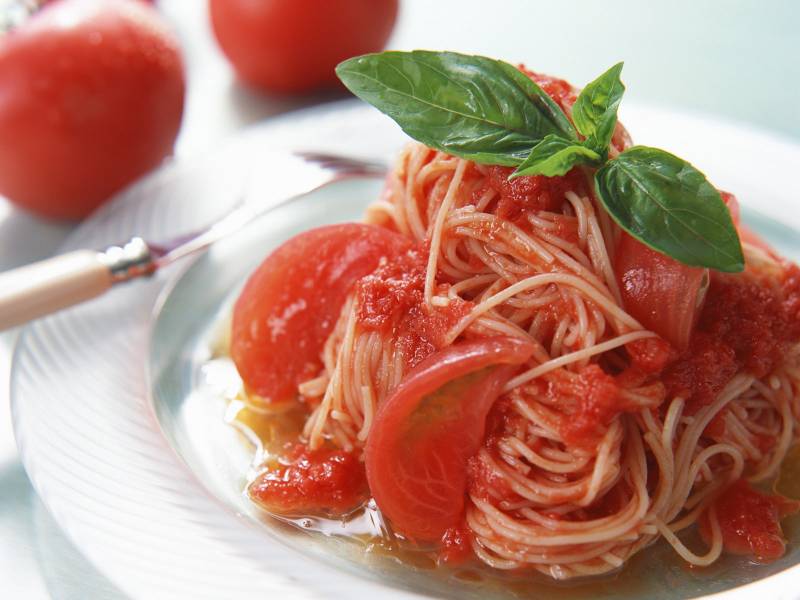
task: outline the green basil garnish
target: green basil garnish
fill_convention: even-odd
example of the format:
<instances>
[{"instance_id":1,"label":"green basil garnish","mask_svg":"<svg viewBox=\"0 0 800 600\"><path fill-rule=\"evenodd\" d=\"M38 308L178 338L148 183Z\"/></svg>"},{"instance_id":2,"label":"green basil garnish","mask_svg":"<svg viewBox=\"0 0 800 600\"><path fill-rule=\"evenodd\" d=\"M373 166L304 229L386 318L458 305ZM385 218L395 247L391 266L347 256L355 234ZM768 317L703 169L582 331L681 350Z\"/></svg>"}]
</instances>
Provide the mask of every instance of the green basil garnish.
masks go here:
<instances>
[{"instance_id":1,"label":"green basil garnish","mask_svg":"<svg viewBox=\"0 0 800 600\"><path fill-rule=\"evenodd\" d=\"M617 121L617 111L625 88L619 77L624 63L620 62L590 83L582 90L575 103L572 110L572 117L576 127L580 133L586 137L586 144L597 152L605 154L610 143Z\"/></svg>"},{"instance_id":2,"label":"green basil garnish","mask_svg":"<svg viewBox=\"0 0 800 600\"><path fill-rule=\"evenodd\" d=\"M480 163L513 166L521 164L532 148L548 134L556 134L569 139L578 139L574 129L562 111L543 90L512 65L484 57L445 52L414 51L410 52L386 52L361 56L343 62L336 69L337 75L353 93L393 118L409 136L433 148Z\"/></svg>"},{"instance_id":3,"label":"green basil garnish","mask_svg":"<svg viewBox=\"0 0 800 600\"><path fill-rule=\"evenodd\" d=\"M620 79L620 75L623 63L618 63L584 88L572 108L572 117L577 129L587 140L581 142L562 138L553 134L546 136L544 140L534 147L526 159L511 175L512 179L521 176L541 175L550 177L564 175L577 164L585 164L598 167L608 157L608 149L617 121L617 110L625 88Z\"/></svg>"},{"instance_id":4,"label":"green basil garnish","mask_svg":"<svg viewBox=\"0 0 800 600\"><path fill-rule=\"evenodd\" d=\"M417 51L401 52L391 51L352 58L337 66L337 75L352 92L394 119L409 136L432 148L480 163L518 167L509 178L534 175L550 177L563 175L579 165L598 171L594 174L597 196L608 212L623 229L648 246L685 264L733 272L744 269L744 260L737 231L719 193L698 170L685 161L662 150L637 146L608 161L609 147L617 121L617 111L625 88L620 78L623 63L619 63L583 88L571 110L575 127L558 105L530 78L510 64L485 57L446 52Z\"/></svg>"},{"instance_id":5,"label":"green basil garnish","mask_svg":"<svg viewBox=\"0 0 800 600\"><path fill-rule=\"evenodd\" d=\"M728 272L743 271L744 260L739 239L729 212L717 190L708 182L703 174L689 163L660 149L635 145L601 168L596 174L595 183L597 193L608 212L621 227L648 246L688 265L712 268Z\"/></svg>"},{"instance_id":6,"label":"green basil garnish","mask_svg":"<svg viewBox=\"0 0 800 600\"><path fill-rule=\"evenodd\" d=\"M598 153L579 142L567 140L551 134L533 148L527 158L511 175L511 179L521 176L541 175L549 177L560 176L565 174L578 164L598 165L602 158Z\"/></svg>"}]
</instances>

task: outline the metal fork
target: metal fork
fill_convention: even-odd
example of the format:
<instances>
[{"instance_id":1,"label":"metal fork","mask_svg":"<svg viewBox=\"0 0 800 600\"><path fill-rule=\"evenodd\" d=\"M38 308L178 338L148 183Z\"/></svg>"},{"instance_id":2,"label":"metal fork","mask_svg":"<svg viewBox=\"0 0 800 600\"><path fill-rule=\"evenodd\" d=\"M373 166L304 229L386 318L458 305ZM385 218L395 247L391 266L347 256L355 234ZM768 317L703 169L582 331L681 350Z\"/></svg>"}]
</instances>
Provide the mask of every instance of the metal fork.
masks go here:
<instances>
[{"instance_id":1,"label":"metal fork","mask_svg":"<svg viewBox=\"0 0 800 600\"><path fill-rule=\"evenodd\" d=\"M202 252L214 243L239 230L252 221L279 206L334 182L355 178L383 177L387 171L385 165L348 157L320 153L288 151L262 154L259 161L267 170L257 172L253 170L245 183L242 199L222 218L201 229L161 242L146 241L138 236L121 245L109 247L104 251L78 250L0 274L0 330L15 326L98 296L117 284L149 275L185 257ZM261 197L253 198L255 191L260 191Z\"/></svg>"}]
</instances>

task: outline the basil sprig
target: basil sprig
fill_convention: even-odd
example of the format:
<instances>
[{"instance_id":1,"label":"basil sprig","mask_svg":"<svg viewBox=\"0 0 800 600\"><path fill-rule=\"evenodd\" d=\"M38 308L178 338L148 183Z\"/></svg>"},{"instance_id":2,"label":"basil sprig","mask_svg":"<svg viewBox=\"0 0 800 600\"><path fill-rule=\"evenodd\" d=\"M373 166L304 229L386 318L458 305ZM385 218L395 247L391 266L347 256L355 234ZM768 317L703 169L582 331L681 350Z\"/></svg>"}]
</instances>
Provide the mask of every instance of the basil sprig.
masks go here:
<instances>
[{"instance_id":1,"label":"basil sprig","mask_svg":"<svg viewBox=\"0 0 800 600\"><path fill-rule=\"evenodd\" d=\"M572 108L572 118L578 131L586 138L586 144L597 152L606 153L612 138L617 121L617 110L624 92L625 88L620 79L623 63L619 62L595 80L588 84L581 92Z\"/></svg>"},{"instance_id":2,"label":"basil sprig","mask_svg":"<svg viewBox=\"0 0 800 600\"><path fill-rule=\"evenodd\" d=\"M619 63L584 88L573 105L572 117L578 132L586 138L582 141L567 139L550 134L545 139L532 149L525 161L512 173L511 179L521 176L543 175L550 177L564 175L576 165L581 164L598 167L607 159L609 146L617 120L617 110L625 87L619 78L623 63Z\"/></svg>"},{"instance_id":3,"label":"basil sprig","mask_svg":"<svg viewBox=\"0 0 800 600\"><path fill-rule=\"evenodd\" d=\"M739 236L721 196L700 171L682 159L658 149L636 146L609 160L609 148L617 122L617 111L625 88L620 79L622 62L614 66L583 88L572 108L572 121L537 84L511 64L484 57L433 51L392 52L353 57L337 66L337 74L350 91L393 118L408 135L430 147L480 163L516 167L510 178L534 175L550 177L564 175L579 164L595 171L595 189L601 203L621 228L650 247L688 265L738 273L745 267Z\"/></svg>"},{"instance_id":4,"label":"basil sprig","mask_svg":"<svg viewBox=\"0 0 800 600\"><path fill-rule=\"evenodd\" d=\"M543 140L532 149L523 163L510 175L510 179L522 176L540 175L551 177L564 175L578 164L600 165L602 161L601 155L583 142L568 140L553 134L548 134Z\"/></svg>"}]
</instances>

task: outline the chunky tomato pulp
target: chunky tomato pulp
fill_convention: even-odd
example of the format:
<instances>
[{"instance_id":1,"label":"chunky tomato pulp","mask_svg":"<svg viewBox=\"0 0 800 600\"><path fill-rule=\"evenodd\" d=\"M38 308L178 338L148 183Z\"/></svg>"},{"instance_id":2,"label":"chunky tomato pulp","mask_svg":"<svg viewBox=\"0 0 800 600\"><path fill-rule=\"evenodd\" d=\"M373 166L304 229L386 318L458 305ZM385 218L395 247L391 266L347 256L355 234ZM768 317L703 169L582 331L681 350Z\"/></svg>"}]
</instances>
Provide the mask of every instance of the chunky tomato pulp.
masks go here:
<instances>
[{"instance_id":1,"label":"chunky tomato pulp","mask_svg":"<svg viewBox=\"0 0 800 600\"><path fill-rule=\"evenodd\" d=\"M572 191L580 195L588 194L587 178L580 169L573 169L564 176L548 177L538 175L508 180L515 168L498 166L489 166L485 185L497 193L497 204L494 212L499 217L513 222L524 219L531 211L556 211L563 205L565 192ZM486 188L479 188L475 195L479 198Z\"/></svg>"},{"instance_id":2,"label":"chunky tomato pulp","mask_svg":"<svg viewBox=\"0 0 800 600\"><path fill-rule=\"evenodd\" d=\"M266 508L284 514L324 514L341 515L360 506L369 495L363 463L352 453L330 448L311 450L300 443L287 448L285 454L278 463L258 477L249 488L250 495Z\"/></svg>"},{"instance_id":3,"label":"chunky tomato pulp","mask_svg":"<svg viewBox=\"0 0 800 600\"><path fill-rule=\"evenodd\" d=\"M532 80L557 104L568 113L567 109L573 105L577 98L578 92L570 83L565 80L540 73L528 69L522 64L517 67Z\"/></svg>"},{"instance_id":4,"label":"chunky tomato pulp","mask_svg":"<svg viewBox=\"0 0 800 600\"><path fill-rule=\"evenodd\" d=\"M416 247L381 265L371 274L361 279L357 285L359 326L369 330L378 330L391 335L404 355L406 369L412 367L446 344L446 333L473 307L471 302L455 299L443 307L428 307L424 300L425 275L427 270L428 252L427 247Z\"/></svg>"},{"instance_id":5,"label":"chunky tomato pulp","mask_svg":"<svg viewBox=\"0 0 800 600\"><path fill-rule=\"evenodd\" d=\"M441 539L441 550L439 554L439 563L454 566L465 562L472 556L471 537L470 529L465 524L449 528L444 534Z\"/></svg>"},{"instance_id":6,"label":"chunky tomato pulp","mask_svg":"<svg viewBox=\"0 0 800 600\"><path fill-rule=\"evenodd\" d=\"M745 480L738 480L721 494L714 505L721 530L725 550L734 554L751 555L760 562L768 562L781 557L785 549L785 543L780 524L780 518L800 510L800 503L775 495L769 495L752 488ZM706 511L701 521L701 532L706 539L710 540L710 527L709 516Z\"/></svg>"},{"instance_id":7,"label":"chunky tomato pulp","mask_svg":"<svg viewBox=\"0 0 800 600\"><path fill-rule=\"evenodd\" d=\"M784 356L788 344L800 339L800 322L795 311L800 298L797 287L792 284L797 272L795 266L785 278L784 292L766 283L754 280L748 276L733 276L713 273L705 304L687 351L665 371L664 378L671 396L681 396L687 399L689 411L694 411L711 402L736 373L744 370L758 377L764 377L776 368Z\"/></svg>"}]
</instances>

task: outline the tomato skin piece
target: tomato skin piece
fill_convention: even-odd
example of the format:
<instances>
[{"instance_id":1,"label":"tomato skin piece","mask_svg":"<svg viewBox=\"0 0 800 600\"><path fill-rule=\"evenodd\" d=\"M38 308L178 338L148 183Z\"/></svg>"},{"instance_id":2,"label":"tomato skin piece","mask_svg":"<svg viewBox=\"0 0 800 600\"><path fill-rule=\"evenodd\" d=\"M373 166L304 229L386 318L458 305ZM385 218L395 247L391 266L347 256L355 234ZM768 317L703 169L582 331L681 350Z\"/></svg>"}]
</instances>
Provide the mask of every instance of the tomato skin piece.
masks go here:
<instances>
[{"instance_id":1,"label":"tomato skin piece","mask_svg":"<svg viewBox=\"0 0 800 600\"><path fill-rule=\"evenodd\" d=\"M338 63L353 56L382 50L393 28L398 9L398 0L274 0L264 1L242 0L210 0L209 8L213 31L220 46L240 77L245 83L268 92L297 93L339 85L334 70Z\"/></svg>"},{"instance_id":2,"label":"tomato skin piece","mask_svg":"<svg viewBox=\"0 0 800 600\"><path fill-rule=\"evenodd\" d=\"M530 357L534 349L530 342L508 337L495 337L471 341L447 347L431 355L412 369L376 412L365 449L365 463L370 490L378 506L398 533L419 542L434 542L442 539L447 530L459 525L463 516L467 481L467 462L477 452L483 440L488 412L516 368Z\"/></svg>"},{"instance_id":3,"label":"tomato skin piece","mask_svg":"<svg viewBox=\"0 0 800 600\"><path fill-rule=\"evenodd\" d=\"M349 293L357 280L375 270L383 257L390 257L408 250L410 242L400 234L375 226L355 223L314 228L290 239L269 255L249 278L234 307L231 340L231 356L248 389L272 403L294 398L298 384L317 373L321 366L320 356L323 345L333 328Z\"/></svg>"},{"instance_id":4,"label":"tomato skin piece","mask_svg":"<svg viewBox=\"0 0 800 600\"><path fill-rule=\"evenodd\" d=\"M687 266L646 246L626 233L623 233L616 250L614 270L618 280L625 309L645 327L658 334L680 350L685 350L688 346L693 329L701 312L709 280L708 269Z\"/></svg>"},{"instance_id":5,"label":"tomato skin piece","mask_svg":"<svg viewBox=\"0 0 800 600\"><path fill-rule=\"evenodd\" d=\"M154 8L146 3L126 0L63 0L50 4L0 40L0 150L0 192L22 208L43 216L61 219L81 219L125 185L157 166L172 150L181 122L185 89L183 65L178 42Z\"/></svg>"}]
</instances>

